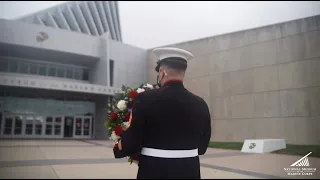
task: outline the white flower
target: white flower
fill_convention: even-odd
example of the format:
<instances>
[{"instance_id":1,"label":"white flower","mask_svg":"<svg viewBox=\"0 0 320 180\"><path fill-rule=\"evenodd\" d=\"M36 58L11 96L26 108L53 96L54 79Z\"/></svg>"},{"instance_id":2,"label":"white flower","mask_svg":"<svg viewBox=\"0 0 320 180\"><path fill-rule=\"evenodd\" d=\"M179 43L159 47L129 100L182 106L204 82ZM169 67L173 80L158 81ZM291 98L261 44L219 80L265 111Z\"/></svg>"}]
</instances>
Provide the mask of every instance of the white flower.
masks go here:
<instances>
[{"instance_id":1,"label":"white flower","mask_svg":"<svg viewBox=\"0 0 320 180\"><path fill-rule=\"evenodd\" d=\"M145 90L146 89L139 88L136 90L138 94L144 92Z\"/></svg>"},{"instance_id":2,"label":"white flower","mask_svg":"<svg viewBox=\"0 0 320 180\"><path fill-rule=\"evenodd\" d=\"M120 100L117 104L117 108L122 111L126 109L127 108L126 103L126 101L122 100Z\"/></svg>"},{"instance_id":3,"label":"white flower","mask_svg":"<svg viewBox=\"0 0 320 180\"><path fill-rule=\"evenodd\" d=\"M129 122L123 122L122 125L123 128L126 129L128 128L129 124Z\"/></svg>"},{"instance_id":4,"label":"white flower","mask_svg":"<svg viewBox=\"0 0 320 180\"><path fill-rule=\"evenodd\" d=\"M153 89L153 86L151 84L147 84L143 86L150 89Z\"/></svg>"},{"instance_id":5,"label":"white flower","mask_svg":"<svg viewBox=\"0 0 320 180\"><path fill-rule=\"evenodd\" d=\"M111 139L115 141L121 138L115 134L115 131L113 131L111 135Z\"/></svg>"}]
</instances>

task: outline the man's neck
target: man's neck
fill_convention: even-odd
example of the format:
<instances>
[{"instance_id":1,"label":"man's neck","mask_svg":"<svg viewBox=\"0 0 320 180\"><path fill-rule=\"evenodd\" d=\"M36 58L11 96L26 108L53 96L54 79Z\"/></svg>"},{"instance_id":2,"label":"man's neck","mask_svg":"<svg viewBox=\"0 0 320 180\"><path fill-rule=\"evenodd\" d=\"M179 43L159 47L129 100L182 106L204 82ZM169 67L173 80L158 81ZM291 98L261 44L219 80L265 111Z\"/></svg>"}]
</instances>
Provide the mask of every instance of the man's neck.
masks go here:
<instances>
[{"instance_id":1,"label":"man's neck","mask_svg":"<svg viewBox=\"0 0 320 180\"><path fill-rule=\"evenodd\" d=\"M179 82L183 83L183 78L179 77L169 77L171 78L167 78L163 84L164 85L170 82Z\"/></svg>"}]
</instances>

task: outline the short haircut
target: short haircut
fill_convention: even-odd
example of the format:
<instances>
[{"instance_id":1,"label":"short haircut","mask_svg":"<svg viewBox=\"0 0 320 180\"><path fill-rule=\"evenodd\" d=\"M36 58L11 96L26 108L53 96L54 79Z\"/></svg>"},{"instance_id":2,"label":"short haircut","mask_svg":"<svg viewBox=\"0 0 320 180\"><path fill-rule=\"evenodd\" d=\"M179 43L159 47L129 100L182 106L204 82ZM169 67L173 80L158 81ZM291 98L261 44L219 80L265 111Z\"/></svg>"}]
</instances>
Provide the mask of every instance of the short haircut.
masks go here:
<instances>
[{"instance_id":1,"label":"short haircut","mask_svg":"<svg viewBox=\"0 0 320 180\"><path fill-rule=\"evenodd\" d=\"M186 71L187 67L187 61L185 59L178 57L169 57L171 58L167 58L163 59L160 65L161 66L165 66L170 68L174 70L181 71Z\"/></svg>"}]
</instances>

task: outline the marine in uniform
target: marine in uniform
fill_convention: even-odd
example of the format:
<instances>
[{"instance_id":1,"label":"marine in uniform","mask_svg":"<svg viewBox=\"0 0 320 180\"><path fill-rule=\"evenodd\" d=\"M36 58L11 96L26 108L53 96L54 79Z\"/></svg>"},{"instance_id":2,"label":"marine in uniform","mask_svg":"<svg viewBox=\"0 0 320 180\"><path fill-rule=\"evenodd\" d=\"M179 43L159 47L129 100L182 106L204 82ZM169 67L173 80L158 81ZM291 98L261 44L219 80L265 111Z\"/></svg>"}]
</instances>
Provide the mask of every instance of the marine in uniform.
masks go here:
<instances>
[{"instance_id":1,"label":"marine in uniform","mask_svg":"<svg viewBox=\"0 0 320 180\"><path fill-rule=\"evenodd\" d=\"M139 94L136 98L134 107L132 113L132 120L129 128L122 133L120 141L115 146L116 151L114 151L116 157L122 157L139 153L139 167L137 179L172 179L174 178L201 179L199 155L205 155L211 135L211 126L210 115L208 107L204 100L188 91L183 84L184 75L187 68L187 61L193 59L193 55L189 52L178 48L157 48L152 51L159 58L155 70L159 73L157 77L157 82L160 88Z\"/></svg>"}]
</instances>

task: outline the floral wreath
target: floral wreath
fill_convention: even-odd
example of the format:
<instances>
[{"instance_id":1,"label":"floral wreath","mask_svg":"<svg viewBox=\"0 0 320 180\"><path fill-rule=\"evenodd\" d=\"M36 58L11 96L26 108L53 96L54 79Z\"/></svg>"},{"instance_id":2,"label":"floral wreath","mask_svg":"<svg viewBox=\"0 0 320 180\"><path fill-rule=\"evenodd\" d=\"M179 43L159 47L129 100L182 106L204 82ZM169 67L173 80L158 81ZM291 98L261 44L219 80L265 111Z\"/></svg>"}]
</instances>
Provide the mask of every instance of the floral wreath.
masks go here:
<instances>
[{"instance_id":1,"label":"floral wreath","mask_svg":"<svg viewBox=\"0 0 320 180\"><path fill-rule=\"evenodd\" d=\"M146 83L142 83L139 88L131 88L124 86L122 86L122 90L125 92L121 94L116 94L115 98L111 103L111 104L108 108L109 112L111 112L108 116L108 118L104 124L105 127L108 128L108 135L112 140L116 141L120 139L120 135L128 128L129 128L131 120L131 114L134 103L134 101L138 94L148 90L150 90L154 88L154 86ZM130 162L130 164L134 163L138 164L138 155L128 156L128 162Z\"/></svg>"}]
</instances>

